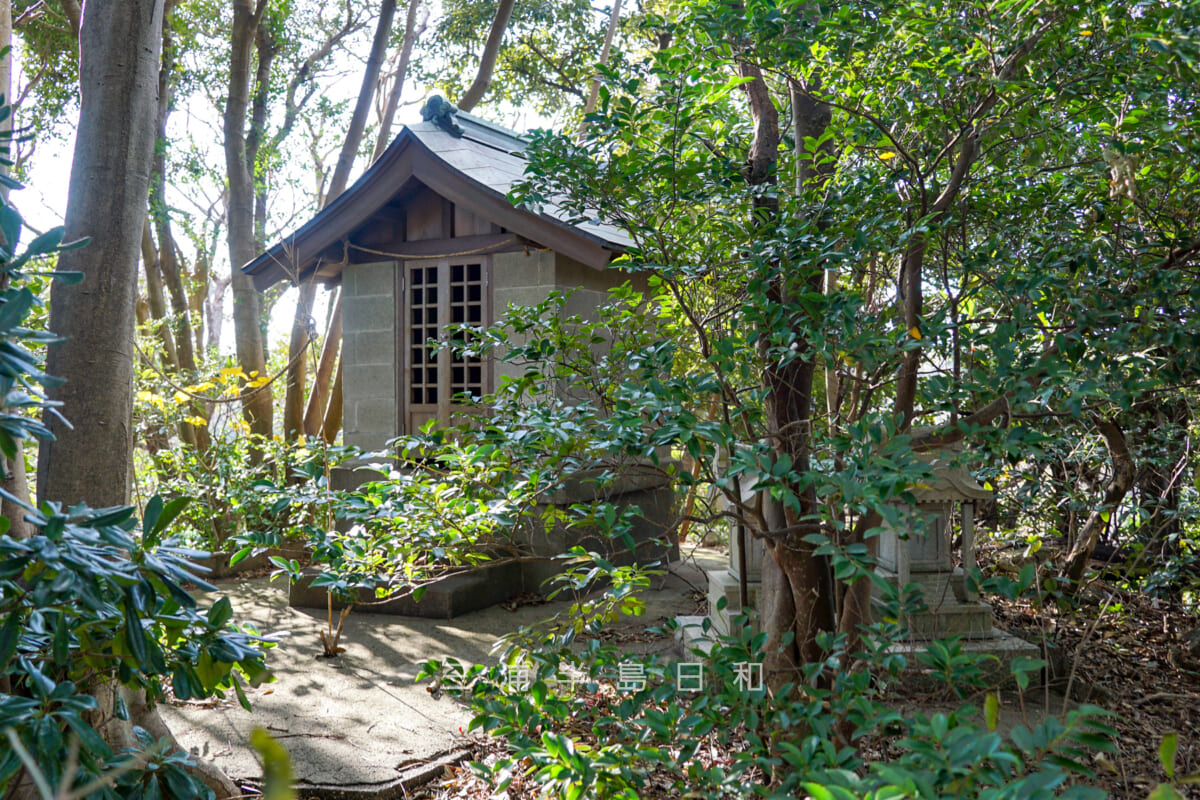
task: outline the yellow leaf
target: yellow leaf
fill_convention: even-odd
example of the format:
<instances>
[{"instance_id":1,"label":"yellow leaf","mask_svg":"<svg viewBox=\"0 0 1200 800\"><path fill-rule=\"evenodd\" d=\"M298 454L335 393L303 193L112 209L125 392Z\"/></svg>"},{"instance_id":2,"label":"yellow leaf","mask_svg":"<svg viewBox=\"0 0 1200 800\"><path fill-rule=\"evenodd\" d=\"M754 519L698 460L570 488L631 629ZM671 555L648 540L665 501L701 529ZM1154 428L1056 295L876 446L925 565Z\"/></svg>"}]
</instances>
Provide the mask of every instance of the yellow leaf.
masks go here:
<instances>
[{"instance_id":1,"label":"yellow leaf","mask_svg":"<svg viewBox=\"0 0 1200 800\"><path fill-rule=\"evenodd\" d=\"M910 328L908 332L911 337L916 340L922 340L922 335L918 328L915 326Z\"/></svg>"},{"instance_id":2,"label":"yellow leaf","mask_svg":"<svg viewBox=\"0 0 1200 800\"><path fill-rule=\"evenodd\" d=\"M185 422L194 426L207 426L207 421L205 418L197 416L189 416L184 418Z\"/></svg>"},{"instance_id":3,"label":"yellow leaf","mask_svg":"<svg viewBox=\"0 0 1200 800\"><path fill-rule=\"evenodd\" d=\"M1081 30L1080 35L1084 37L1089 37L1093 35L1093 32L1090 30Z\"/></svg>"},{"instance_id":4,"label":"yellow leaf","mask_svg":"<svg viewBox=\"0 0 1200 800\"><path fill-rule=\"evenodd\" d=\"M879 153L878 157L882 160L886 161L896 157L897 153L890 151L886 151Z\"/></svg>"},{"instance_id":5,"label":"yellow leaf","mask_svg":"<svg viewBox=\"0 0 1200 800\"><path fill-rule=\"evenodd\" d=\"M174 396L174 399L177 404L183 404L187 402L189 398L185 393L177 391Z\"/></svg>"},{"instance_id":6,"label":"yellow leaf","mask_svg":"<svg viewBox=\"0 0 1200 800\"><path fill-rule=\"evenodd\" d=\"M240 377L243 373L239 367L230 367L228 368L224 368L220 370L220 376L224 378L233 378Z\"/></svg>"},{"instance_id":7,"label":"yellow leaf","mask_svg":"<svg viewBox=\"0 0 1200 800\"><path fill-rule=\"evenodd\" d=\"M995 731L998 725L999 713L999 698L997 693L993 692L988 694L985 700L985 720L989 731Z\"/></svg>"}]
</instances>

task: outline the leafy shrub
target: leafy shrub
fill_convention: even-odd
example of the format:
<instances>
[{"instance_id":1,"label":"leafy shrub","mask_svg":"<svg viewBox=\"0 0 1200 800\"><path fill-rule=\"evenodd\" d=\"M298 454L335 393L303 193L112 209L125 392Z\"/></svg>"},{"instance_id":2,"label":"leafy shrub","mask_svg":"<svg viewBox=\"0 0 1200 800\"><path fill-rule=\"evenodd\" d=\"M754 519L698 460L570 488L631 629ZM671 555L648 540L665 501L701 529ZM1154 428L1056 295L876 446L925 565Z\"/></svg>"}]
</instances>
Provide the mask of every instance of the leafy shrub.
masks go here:
<instances>
[{"instance_id":1,"label":"leafy shrub","mask_svg":"<svg viewBox=\"0 0 1200 800\"><path fill-rule=\"evenodd\" d=\"M69 753L77 753L75 781L82 784L108 773L120 773L120 792L107 785L100 794L110 797L159 796L166 787L177 797L203 796L206 790L186 773L182 756L138 733L142 748L116 753L93 727L98 704L90 689L111 680L128 690L143 690L151 700L163 698L168 686L179 699L203 699L233 689L244 706L248 706L237 675L253 681L265 676L263 658L254 635L229 629L233 612L227 597L202 610L183 587L188 584L214 590L197 576L190 560L204 554L178 547L169 540L147 550L132 533L136 522L132 508L92 509L48 507L26 515L40 533L23 541L0 535L0 652L0 681L8 688L0 697L0 725L24 748L25 764L15 744L0 757L0 788L15 778L23 766L33 768L54 786L63 778ZM171 520L150 512L143 523L143 539L160 534Z\"/></svg>"},{"instance_id":2,"label":"leafy shrub","mask_svg":"<svg viewBox=\"0 0 1200 800\"><path fill-rule=\"evenodd\" d=\"M208 797L212 793L188 773L188 758L134 726L131 746L114 748L97 728L109 713L128 720L127 692L142 693L151 704L170 690L179 698L205 698L232 688L246 705L238 675L254 681L264 676L263 657L252 634L231 629L232 608L225 597L203 610L183 587L213 589L196 576L192 560L202 555L163 535L187 501L150 500L138 535L133 508L90 509L81 505L66 509L48 502L36 509L5 492L6 500L23 506L36 534L19 540L8 534L9 520L0 520L0 739L0 795L27 778L47 797L61 783L81 796L117 798ZM44 374L41 360L28 347L52 340L52 335L26 328L26 321L40 301L26 284L40 258L85 241L62 246L63 228L56 228L34 239L22 254L14 256L21 232L21 217L7 202L0 202L0 230L5 244L0 254L0 451L7 458L21 457L20 441L50 434L32 414L51 408L39 389L58 380ZM100 709L96 695L114 698L114 709ZM79 273L54 272L57 280L79 281Z\"/></svg>"},{"instance_id":3,"label":"leafy shrub","mask_svg":"<svg viewBox=\"0 0 1200 800\"><path fill-rule=\"evenodd\" d=\"M569 798L638 798L650 791L706 798L761 797L809 797L836 800L888 797L1102 798L1102 791L1075 782L1091 775L1091 751L1114 751L1105 711L1092 706L1002 735L997 729L998 701L990 695L983 711L967 704L947 714L903 716L885 703L886 688L906 666L904 658L886 651L899 632L894 625L878 624L864 640L868 652L858 654L859 668L846 669L845 637L822 636L825 659L804 666L798 680L775 691L754 688L747 678L750 667L763 662L766 640L740 617L735 636L717 637L710 651L693 650L686 662L673 663L654 657L634 663L597 634L624 610L637 612L636 589L648 582L638 569L617 570L595 558L590 567L607 573L611 584L599 600L575 605L555 621L510 635L500 666L465 665L452 660L426 662L419 677L466 701L475 714L470 728L504 740L503 756L472 767L498 792L517 781L532 780L548 793ZM959 653L947 662L951 684L970 683L980 667L973 658ZM866 744L887 743L894 755L885 761L871 761L863 755ZM679 663L691 666L703 679L685 687ZM562 580L573 582L591 570L579 565ZM928 654L931 664L939 660L936 642ZM519 665L522 681L512 680Z\"/></svg>"}]
</instances>

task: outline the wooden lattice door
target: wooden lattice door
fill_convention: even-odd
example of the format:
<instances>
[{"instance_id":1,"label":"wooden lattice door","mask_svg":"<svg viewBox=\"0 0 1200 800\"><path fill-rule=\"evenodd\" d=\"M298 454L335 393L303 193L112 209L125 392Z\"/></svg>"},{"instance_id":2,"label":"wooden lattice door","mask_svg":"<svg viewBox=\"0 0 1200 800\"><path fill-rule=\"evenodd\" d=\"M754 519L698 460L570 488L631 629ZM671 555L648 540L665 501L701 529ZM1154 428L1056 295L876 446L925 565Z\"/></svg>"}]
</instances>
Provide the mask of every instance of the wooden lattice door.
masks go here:
<instances>
[{"instance_id":1,"label":"wooden lattice door","mask_svg":"<svg viewBox=\"0 0 1200 800\"><path fill-rule=\"evenodd\" d=\"M485 258L467 261L410 262L405 265L402 308L405 362L401 371L404 383L400 388L406 406L401 420L404 433L413 433L431 419L448 420L454 408L454 397L464 394L479 397L491 388L484 361L477 357L465 357L447 350L433 351L430 345L443 336L446 325L469 324L477 327L490 319L489 264Z\"/></svg>"}]
</instances>

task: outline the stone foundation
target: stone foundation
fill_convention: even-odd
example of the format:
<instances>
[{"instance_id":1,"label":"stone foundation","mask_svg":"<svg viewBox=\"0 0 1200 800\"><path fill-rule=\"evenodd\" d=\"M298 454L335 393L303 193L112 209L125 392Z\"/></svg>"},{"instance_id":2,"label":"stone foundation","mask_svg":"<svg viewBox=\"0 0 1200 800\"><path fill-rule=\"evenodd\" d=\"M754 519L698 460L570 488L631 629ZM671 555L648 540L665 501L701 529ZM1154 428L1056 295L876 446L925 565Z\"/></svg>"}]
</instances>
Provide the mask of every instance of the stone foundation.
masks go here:
<instances>
[{"instance_id":1,"label":"stone foundation","mask_svg":"<svg viewBox=\"0 0 1200 800\"><path fill-rule=\"evenodd\" d=\"M495 564L484 564L430 585L418 603L410 596L379 602L372 591L363 590L354 606L358 611L446 619L495 605L523 593L548 591L547 581L564 571L564 561L556 558L577 545L597 554L617 566L663 564L679 561L679 549L674 537L674 490L669 478L660 469L634 466L606 485L600 485L586 474L567 483L541 511L553 507L566 513L573 505L607 501L621 508L636 506L641 510L630 532L635 544L632 552L623 540L603 536L593 529L568 527L563 522L547 526L532 524L514 534L511 544L523 555L516 561L497 547ZM325 608L328 603L324 587L311 587L312 575L290 587L289 602L293 607ZM365 481L382 477L370 469L337 469L331 479L336 489L351 489Z\"/></svg>"}]
</instances>

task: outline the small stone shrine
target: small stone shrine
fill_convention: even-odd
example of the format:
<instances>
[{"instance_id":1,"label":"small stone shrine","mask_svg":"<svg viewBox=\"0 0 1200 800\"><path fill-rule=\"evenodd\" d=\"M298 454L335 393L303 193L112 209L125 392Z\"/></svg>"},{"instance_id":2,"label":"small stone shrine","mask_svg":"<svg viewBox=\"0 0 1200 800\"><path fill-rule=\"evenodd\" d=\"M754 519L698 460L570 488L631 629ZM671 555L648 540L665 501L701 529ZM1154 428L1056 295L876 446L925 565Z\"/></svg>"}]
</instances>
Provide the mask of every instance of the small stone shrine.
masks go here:
<instances>
[{"instance_id":1,"label":"small stone shrine","mask_svg":"<svg viewBox=\"0 0 1200 800\"><path fill-rule=\"evenodd\" d=\"M914 583L920 587L924 609L903 616L908 638L894 645L895 651L910 654L923 650L928 641L959 636L967 652L995 656L994 671L998 678L1007 675L1007 666L1016 656L1039 657L1038 648L995 627L991 607L980 600L967 572L975 566L974 519L976 504L990 497L992 492L980 485L967 470L951 462L952 450L919 456L929 465L932 474L912 491L913 503L900 506L901 526L885 526L877 541L877 574L900 588ZM765 544L734 523L730 527L730 551L728 568L707 570L709 612L706 626L704 617L680 617L680 646L683 653L696 646L707 648L713 636L735 633L733 621L742 612L740 574L745 567L747 606L752 626L758 623L755 611L761 585ZM876 617L884 611L882 593L876 585L874 592ZM743 501L753 503L754 491L743 488ZM961 556L958 566L954 560L956 538ZM747 549L744 561L738 551L743 545Z\"/></svg>"},{"instance_id":2,"label":"small stone shrine","mask_svg":"<svg viewBox=\"0 0 1200 800\"><path fill-rule=\"evenodd\" d=\"M969 639L985 639L994 637L991 607L981 601L967 578L967 569L975 565L973 524L975 503L990 497L990 491L979 485L967 470L948 464L937 453L927 457L933 475L911 491L915 504L901 507L901 519L909 522L902 527L885 526L878 538L877 573L900 588L913 583L919 585L925 605L924 611L905 615L904 623L913 639L922 640L959 636ZM955 529L961 534L961 567L953 563ZM878 611L881 592L875 587Z\"/></svg>"},{"instance_id":3,"label":"small stone shrine","mask_svg":"<svg viewBox=\"0 0 1200 800\"><path fill-rule=\"evenodd\" d=\"M727 569L707 569L709 617L714 633L728 636L732 631L732 620L743 612L741 601L741 573L743 561L739 551L744 545L746 552L744 561L747 591L747 610L753 612L757 606L759 590L761 586L763 560L766 556L764 541L754 536L742 523L734 521L730 526L729 532L730 550ZM750 504L754 498L754 491L744 487L742 491L743 502ZM723 608L719 608L721 598L726 599Z\"/></svg>"}]
</instances>

